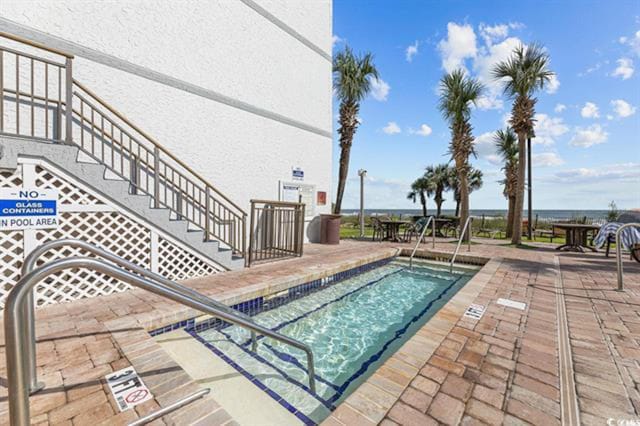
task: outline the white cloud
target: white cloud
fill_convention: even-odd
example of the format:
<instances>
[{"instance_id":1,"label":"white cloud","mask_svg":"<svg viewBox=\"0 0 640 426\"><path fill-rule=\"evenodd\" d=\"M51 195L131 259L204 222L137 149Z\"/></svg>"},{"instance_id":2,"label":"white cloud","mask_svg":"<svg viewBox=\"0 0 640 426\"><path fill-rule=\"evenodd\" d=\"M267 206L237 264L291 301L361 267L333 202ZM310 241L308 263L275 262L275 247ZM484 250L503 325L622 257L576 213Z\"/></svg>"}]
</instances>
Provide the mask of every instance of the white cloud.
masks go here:
<instances>
[{"instance_id":1,"label":"white cloud","mask_svg":"<svg viewBox=\"0 0 640 426\"><path fill-rule=\"evenodd\" d=\"M421 124L418 130L409 129L409 133L418 135L423 136L429 136L432 132L432 128L426 124Z\"/></svg>"},{"instance_id":2,"label":"white cloud","mask_svg":"<svg viewBox=\"0 0 640 426\"><path fill-rule=\"evenodd\" d=\"M485 110L488 109L501 109L504 105L501 97L502 91L502 87L501 83L493 78L492 71L494 66L499 62L506 60L511 56L513 49L521 43L520 39L513 37L509 37L501 42L482 48L474 60L473 67L478 79L486 86L486 92L484 96L480 98L477 104L479 109Z\"/></svg>"},{"instance_id":3,"label":"white cloud","mask_svg":"<svg viewBox=\"0 0 640 426\"><path fill-rule=\"evenodd\" d=\"M336 44L343 42L344 40L337 35L334 34L332 37L332 49L334 48Z\"/></svg>"},{"instance_id":4,"label":"white cloud","mask_svg":"<svg viewBox=\"0 0 640 426\"><path fill-rule=\"evenodd\" d=\"M532 154L532 166L544 167L559 166L564 164L565 162L559 155L553 152L546 152L544 153Z\"/></svg>"},{"instance_id":5,"label":"white cloud","mask_svg":"<svg viewBox=\"0 0 640 426\"><path fill-rule=\"evenodd\" d=\"M390 85L381 79L371 78L371 94L373 98L379 101L386 101L390 90Z\"/></svg>"},{"instance_id":6,"label":"white cloud","mask_svg":"<svg viewBox=\"0 0 640 426\"><path fill-rule=\"evenodd\" d=\"M608 133L604 130L600 124L594 124L585 128L580 127L576 127L574 136L572 138L569 143L573 146L583 147L585 148L590 147L594 145L605 143L608 137Z\"/></svg>"},{"instance_id":7,"label":"white cloud","mask_svg":"<svg viewBox=\"0 0 640 426\"><path fill-rule=\"evenodd\" d=\"M556 74L553 74L550 78L550 79L546 86L545 90L548 94L552 94L556 93L559 88L560 84L560 82Z\"/></svg>"},{"instance_id":8,"label":"white cloud","mask_svg":"<svg viewBox=\"0 0 640 426\"><path fill-rule=\"evenodd\" d=\"M498 156L496 152L496 148L493 139L495 134L491 132L487 132L482 134L475 138L474 142L474 146L476 153L478 157L487 161L492 164L497 165L502 164L502 159Z\"/></svg>"},{"instance_id":9,"label":"white cloud","mask_svg":"<svg viewBox=\"0 0 640 426\"><path fill-rule=\"evenodd\" d=\"M581 116L584 118L599 118L599 110L596 104L592 102L586 102L582 109L581 110Z\"/></svg>"},{"instance_id":10,"label":"white cloud","mask_svg":"<svg viewBox=\"0 0 640 426\"><path fill-rule=\"evenodd\" d=\"M625 118L635 114L636 108L625 101L621 99L613 100L612 99L611 104L613 109L619 118Z\"/></svg>"},{"instance_id":11,"label":"white cloud","mask_svg":"<svg viewBox=\"0 0 640 426\"><path fill-rule=\"evenodd\" d=\"M565 134L569 131L569 127L564 122L562 118L558 117L551 117L543 113L536 113L534 117L536 121L534 124L535 137L532 142L535 144L549 146L554 144L557 138Z\"/></svg>"},{"instance_id":12,"label":"white cloud","mask_svg":"<svg viewBox=\"0 0 640 426\"><path fill-rule=\"evenodd\" d=\"M397 123L392 121L388 122L387 126L386 126L382 129L384 133L391 135L401 133L401 130Z\"/></svg>"},{"instance_id":13,"label":"white cloud","mask_svg":"<svg viewBox=\"0 0 640 426\"><path fill-rule=\"evenodd\" d=\"M412 62L413 58L418 52L419 45L419 41L416 40L414 44L407 47L405 52L406 56L406 61L408 62Z\"/></svg>"},{"instance_id":14,"label":"white cloud","mask_svg":"<svg viewBox=\"0 0 640 426\"><path fill-rule=\"evenodd\" d=\"M479 24L479 30L481 35L484 39L487 45L491 45L496 41L501 40L507 37L509 32L509 25L505 24L498 24L493 26L489 26L483 23Z\"/></svg>"},{"instance_id":15,"label":"white cloud","mask_svg":"<svg viewBox=\"0 0 640 426\"><path fill-rule=\"evenodd\" d=\"M620 37L619 42L629 47L636 56L640 57L640 30L630 37Z\"/></svg>"},{"instance_id":16,"label":"white cloud","mask_svg":"<svg viewBox=\"0 0 640 426\"><path fill-rule=\"evenodd\" d=\"M616 61L618 65L611 75L611 76L616 77L620 77L624 80L628 79L633 75L634 71L633 61L629 58L621 58Z\"/></svg>"},{"instance_id":17,"label":"white cloud","mask_svg":"<svg viewBox=\"0 0 640 426\"><path fill-rule=\"evenodd\" d=\"M554 175L544 178L546 180L559 183L587 183L592 184L599 181L612 181L636 183L640 177L640 163L623 163L619 164L603 165L596 168L577 168L555 173Z\"/></svg>"},{"instance_id":18,"label":"white cloud","mask_svg":"<svg viewBox=\"0 0 640 426\"><path fill-rule=\"evenodd\" d=\"M566 110L566 105L559 103L555 106L554 110L556 113L560 113Z\"/></svg>"},{"instance_id":19,"label":"white cloud","mask_svg":"<svg viewBox=\"0 0 640 426\"><path fill-rule=\"evenodd\" d=\"M438 47L442 56L442 66L448 73L460 68L466 69L463 61L468 58L473 58L477 55L476 35L472 27L467 24L459 25L450 21L447 25L447 38L440 41Z\"/></svg>"}]
</instances>

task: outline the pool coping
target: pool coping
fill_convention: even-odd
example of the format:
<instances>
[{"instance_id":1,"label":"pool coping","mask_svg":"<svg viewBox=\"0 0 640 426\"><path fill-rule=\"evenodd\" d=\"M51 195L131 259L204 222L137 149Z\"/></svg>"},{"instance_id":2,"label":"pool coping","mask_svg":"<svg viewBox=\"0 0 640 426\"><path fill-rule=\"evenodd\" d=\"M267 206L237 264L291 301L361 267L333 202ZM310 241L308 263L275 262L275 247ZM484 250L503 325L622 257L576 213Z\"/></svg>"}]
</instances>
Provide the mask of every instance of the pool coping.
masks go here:
<instances>
[{"instance_id":1,"label":"pool coping","mask_svg":"<svg viewBox=\"0 0 640 426\"><path fill-rule=\"evenodd\" d=\"M481 268L442 308L366 380L343 401L321 425L336 426L357 424L362 425L375 425L380 423L394 404L399 400L403 392L424 366L470 305L490 280L502 262L502 258L496 257L491 258L461 254L456 258L460 263L475 264L484 264ZM427 259L443 261L451 259L452 253L425 249L416 252L416 257ZM400 256L412 254L410 249L401 249Z\"/></svg>"}]
</instances>

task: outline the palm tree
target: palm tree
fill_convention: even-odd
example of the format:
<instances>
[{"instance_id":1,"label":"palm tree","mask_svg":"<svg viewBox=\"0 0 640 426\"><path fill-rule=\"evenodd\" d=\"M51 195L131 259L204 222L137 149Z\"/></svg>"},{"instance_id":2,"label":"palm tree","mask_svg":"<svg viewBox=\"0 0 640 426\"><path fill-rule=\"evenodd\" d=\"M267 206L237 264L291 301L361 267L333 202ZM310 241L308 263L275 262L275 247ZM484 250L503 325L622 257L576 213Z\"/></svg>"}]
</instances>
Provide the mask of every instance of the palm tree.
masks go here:
<instances>
[{"instance_id":1,"label":"palm tree","mask_svg":"<svg viewBox=\"0 0 640 426\"><path fill-rule=\"evenodd\" d=\"M494 136L494 143L498 153L502 158L504 162L504 167L505 179L501 182L505 185L503 193L508 200L508 207L506 229L506 235L508 239L512 237L514 217L514 211L516 199L516 194L518 179L518 153L517 136L511 128L507 126L506 130L499 129Z\"/></svg>"},{"instance_id":2,"label":"palm tree","mask_svg":"<svg viewBox=\"0 0 640 426\"><path fill-rule=\"evenodd\" d=\"M371 78L378 78L378 72L373 63L373 57L370 52L359 56L355 55L349 47L345 47L344 51L338 53L333 60L333 72L334 76L333 85L337 97L340 101L339 116L339 128L341 153L340 157L339 178L334 213L339 214L341 210L341 206L348 173L350 151L355 133L359 123L358 116L360 103L371 89Z\"/></svg>"},{"instance_id":3,"label":"palm tree","mask_svg":"<svg viewBox=\"0 0 640 426\"><path fill-rule=\"evenodd\" d=\"M461 199L460 188L458 178L458 174L455 168L450 168L449 185L454 193L454 198L456 202L455 216L459 216L460 210ZM468 175L468 184L469 194L473 193L472 192L481 188L483 184L483 175L482 171L478 169L470 168Z\"/></svg>"},{"instance_id":4,"label":"palm tree","mask_svg":"<svg viewBox=\"0 0 640 426\"><path fill-rule=\"evenodd\" d=\"M472 127L470 123L471 105L475 103L480 96L484 88L482 84L473 78L466 76L463 70L456 70L442 77L440 84L440 95L439 108L444 117L448 121L451 133L450 152L455 163L456 172L458 176L460 197L460 223L464 224L469 216L469 187L468 176L470 171L469 156L475 153L473 145ZM467 241L470 234L468 230L462 238Z\"/></svg>"},{"instance_id":5,"label":"palm tree","mask_svg":"<svg viewBox=\"0 0 640 426\"><path fill-rule=\"evenodd\" d=\"M411 200L415 203L419 198L422 208L423 216L427 217L427 198L432 195L434 189L430 182L427 178L423 176L417 179L412 183L410 192L408 193L407 198Z\"/></svg>"},{"instance_id":6,"label":"palm tree","mask_svg":"<svg viewBox=\"0 0 640 426\"><path fill-rule=\"evenodd\" d=\"M541 45L533 44L527 47L521 44L514 49L510 58L495 65L492 71L494 78L501 81L504 86L504 93L514 100L510 121L510 125L518 136L518 177L514 210L512 240L512 244L520 244L522 236L522 222L526 160L526 138L533 134L535 107L537 99L532 96L538 90L543 89L545 84L549 82L554 73L548 69L550 58Z\"/></svg>"},{"instance_id":7,"label":"palm tree","mask_svg":"<svg viewBox=\"0 0 640 426\"><path fill-rule=\"evenodd\" d=\"M449 166L446 164L440 164L435 166L431 165L426 168L425 177L428 181L430 186L433 188L434 198L437 209L436 215L438 218L441 214L441 207L444 200L443 195L444 192L449 189Z\"/></svg>"}]
</instances>

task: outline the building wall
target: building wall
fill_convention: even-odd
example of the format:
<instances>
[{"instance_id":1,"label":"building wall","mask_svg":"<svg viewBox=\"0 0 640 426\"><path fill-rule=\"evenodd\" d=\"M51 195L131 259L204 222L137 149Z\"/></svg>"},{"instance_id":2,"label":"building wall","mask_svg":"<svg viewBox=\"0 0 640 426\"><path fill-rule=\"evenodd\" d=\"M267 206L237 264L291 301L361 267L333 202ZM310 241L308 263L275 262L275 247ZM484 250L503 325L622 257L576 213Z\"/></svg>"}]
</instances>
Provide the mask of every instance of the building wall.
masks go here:
<instances>
[{"instance_id":1,"label":"building wall","mask_svg":"<svg viewBox=\"0 0 640 426\"><path fill-rule=\"evenodd\" d=\"M0 28L75 54L74 77L102 97L212 183L238 204L248 210L250 199L278 199L279 181L291 181L292 167L304 169L304 183L316 185L317 191L327 191L327 205L317 207L316 213L329 212L331 200L331 120L331 0L140 1L114 0L103 2L88 2L80 0L5 0L0 5Z\"/></svg>"}]
</instances>

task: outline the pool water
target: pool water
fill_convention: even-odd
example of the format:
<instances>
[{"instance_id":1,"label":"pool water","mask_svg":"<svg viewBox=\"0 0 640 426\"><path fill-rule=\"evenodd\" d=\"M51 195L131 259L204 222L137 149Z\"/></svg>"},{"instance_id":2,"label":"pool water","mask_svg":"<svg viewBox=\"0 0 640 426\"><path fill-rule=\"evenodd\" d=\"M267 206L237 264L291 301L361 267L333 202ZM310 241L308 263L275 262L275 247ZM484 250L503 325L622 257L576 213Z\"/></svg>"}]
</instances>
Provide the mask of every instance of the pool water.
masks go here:
<instances>
[{"instance_id":1,"label":"pool water","mask_svg":"<svg viewBox=\"0 0 640 426\"><path fill-rule=\"evenodd\" d=\"M424 263L417 264L411 269L403 261L395 261L385 265L320 289L320 290L271 310L264 311L254 316L256 322L309 345L313 349L316 372L316 395L309 392L305 353L268 337L260 337L256 354L251 351L250 335L247 330L234 326L199 332L196 337L210 345L230 363L306 423L319 423L347 396L424 324L468 281L475 271L467 269L458 269L450 273L446 267Z\"/></svg>"}]
</instances>

